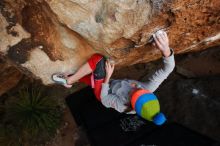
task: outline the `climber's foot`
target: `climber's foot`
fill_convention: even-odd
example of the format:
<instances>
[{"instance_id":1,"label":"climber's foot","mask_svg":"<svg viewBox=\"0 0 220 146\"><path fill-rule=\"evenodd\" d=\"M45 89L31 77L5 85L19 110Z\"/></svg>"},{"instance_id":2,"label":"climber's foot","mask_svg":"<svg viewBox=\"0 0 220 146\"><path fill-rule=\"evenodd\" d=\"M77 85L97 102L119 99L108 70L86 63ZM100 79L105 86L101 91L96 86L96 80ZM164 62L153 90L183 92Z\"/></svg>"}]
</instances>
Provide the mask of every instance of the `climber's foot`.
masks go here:
<instances>
[{"instance_id":1,"label":"climber's foot","mask_svg":"<svg viewBox=\"0 0 220 146\"><path fill-rule=\"evenodd\" d=\"M67 88L71 88L73 86L68 84L67 83L66 77L68 76L68 75L60 73L56 73L52 75L52 79L55 83L60 84Z\"/></svg>"}]
</instances>

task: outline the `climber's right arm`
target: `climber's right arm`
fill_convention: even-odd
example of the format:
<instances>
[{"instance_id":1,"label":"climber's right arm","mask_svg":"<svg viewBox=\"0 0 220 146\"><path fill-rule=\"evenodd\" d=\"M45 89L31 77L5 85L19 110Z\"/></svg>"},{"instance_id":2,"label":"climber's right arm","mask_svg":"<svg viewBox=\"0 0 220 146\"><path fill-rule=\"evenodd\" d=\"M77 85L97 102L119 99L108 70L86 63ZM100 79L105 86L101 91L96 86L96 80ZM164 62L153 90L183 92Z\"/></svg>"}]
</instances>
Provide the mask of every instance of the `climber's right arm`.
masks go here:
<instances>
[{"instance_id":1,"label":"climber's right arm","mask_svg":"<svg viewBox=\"0 0 220 146\"><path fill-rule=\"evenodd\" d=\"M121 113L124 112L127 107L128 106L124 105L118 96L114 94L109 94L109 81L111 77L114 70L114 64L111 64L107 59L106 64L106 68L105 66L106 71L106 75L104 83L102 83L101 96L100 94L102 104L107 108L113 108L119 112Z\"/></svg>"},{"instance_id":2,"label":"climber's right arm","mask_svg":"<svg viewBox=\"0 0 220 146\"><path fill-rule=\"evenodd\" d=\"M106 75L105 79L105 83L107 83L108 84L110 79L112 75L114 70L114 66L115 66L113 63L112 65L108 59L105 64Z\"/></svg>"}]
</instances>

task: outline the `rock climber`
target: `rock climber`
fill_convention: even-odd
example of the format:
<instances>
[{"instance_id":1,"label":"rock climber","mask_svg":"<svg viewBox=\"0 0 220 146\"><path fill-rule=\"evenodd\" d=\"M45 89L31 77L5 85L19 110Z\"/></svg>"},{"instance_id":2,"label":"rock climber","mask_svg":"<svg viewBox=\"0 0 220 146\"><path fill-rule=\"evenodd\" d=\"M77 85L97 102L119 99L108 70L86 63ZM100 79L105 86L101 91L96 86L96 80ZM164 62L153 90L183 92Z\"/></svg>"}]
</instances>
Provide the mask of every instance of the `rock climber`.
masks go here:
<instances>
[{"instance_id":1,"label":"rock climber","mask_svg":"<svg viewBox=\"0 0 220 146\"><path fill-rule=\"evenodd\" d=\"M67 74L57 73L52 75L52 80L58 83L63 85L68 88L71 88L73 83L77 82L77 81L86 83L88 85L92 86L94 93L96 97L105 107L114 109L121 113L134 114L136 113L143 118L147 120L151 121L157 125L161 125L165 123L166 119L165 115L160 111L159 103L157 97L153 93L159 86L168 76L173 70L175 66L174 53L172 49L170 49L168 37L165 31L160 30L153 34L154 44L161 52L163 56L163 67L158 69L150 76L146 82L142 82L134 80L124 79L118 80L110 79L113 73L115 65L108 59L99 54L92 55L90 59L83 65L73 74L69 75Z\"/></svg>"}]
</instances>

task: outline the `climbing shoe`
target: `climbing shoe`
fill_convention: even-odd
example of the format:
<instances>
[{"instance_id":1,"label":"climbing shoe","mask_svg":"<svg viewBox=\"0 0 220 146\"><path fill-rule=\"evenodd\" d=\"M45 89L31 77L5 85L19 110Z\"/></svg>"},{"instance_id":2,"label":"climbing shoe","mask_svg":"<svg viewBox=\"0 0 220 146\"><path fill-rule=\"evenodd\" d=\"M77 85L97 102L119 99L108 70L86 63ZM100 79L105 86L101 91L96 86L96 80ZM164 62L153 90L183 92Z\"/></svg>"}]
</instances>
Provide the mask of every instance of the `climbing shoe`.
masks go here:
<instances>
[{"instance_id":1,"label":"climbing shoe","mask_svg":"<svg viewBox=\"0 0 220 146\"><path fill-rule=\"evenodd\" d=\"M68 85L67 82L66 78L65 80L65 75L61 73L56 73L52 75L52 79L55 83L60 84L66 87L67 88L71 88L72 86L73 85Z\"/></svg>"}]
</instances>

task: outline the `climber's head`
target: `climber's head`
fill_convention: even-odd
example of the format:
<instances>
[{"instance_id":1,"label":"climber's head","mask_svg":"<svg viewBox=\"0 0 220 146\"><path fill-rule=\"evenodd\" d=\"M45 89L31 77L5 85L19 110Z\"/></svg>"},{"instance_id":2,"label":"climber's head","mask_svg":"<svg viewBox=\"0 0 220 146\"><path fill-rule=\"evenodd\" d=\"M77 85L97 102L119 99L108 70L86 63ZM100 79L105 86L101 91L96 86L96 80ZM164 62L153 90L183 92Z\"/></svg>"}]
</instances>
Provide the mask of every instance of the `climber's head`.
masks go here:
<instances>
[{"instance_id":1,"label":"climber's head","mask_svg":"<svg viewBox=\"0 0 220 146\"><path fill-rule=\"evenodd\" d=\"M166 118L163 113L160 112L160 106L157 98L154 94L147 90L141 89L134 92L131 98L131 103L132 107L136 112L138 115L147 120L152 121L157 125L161 125L166 122Z\"/></svg>"}]
</instances>

